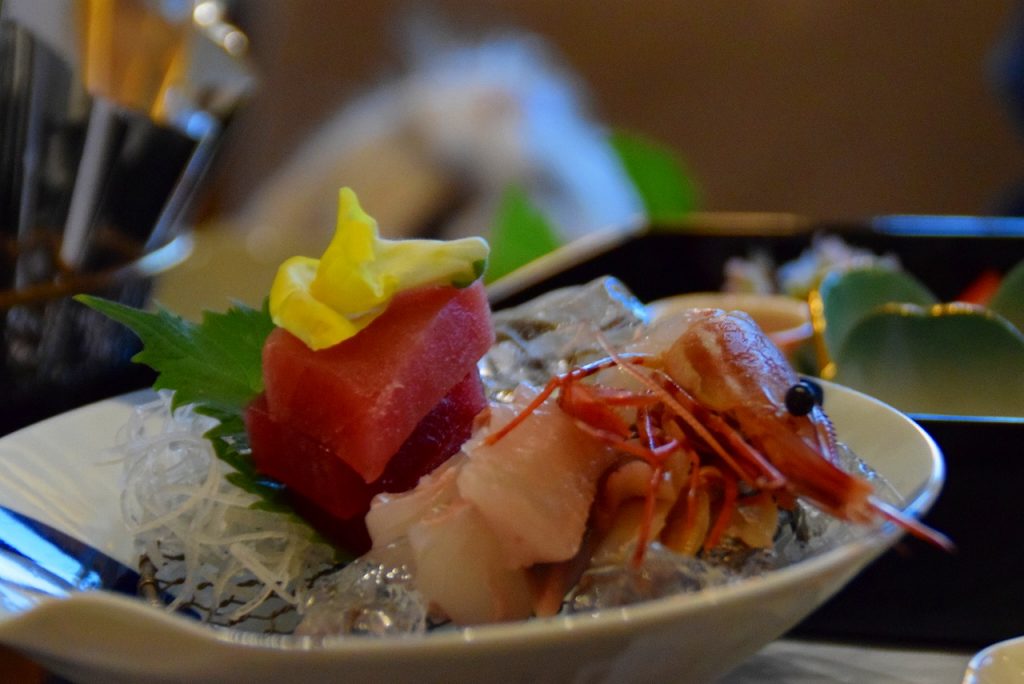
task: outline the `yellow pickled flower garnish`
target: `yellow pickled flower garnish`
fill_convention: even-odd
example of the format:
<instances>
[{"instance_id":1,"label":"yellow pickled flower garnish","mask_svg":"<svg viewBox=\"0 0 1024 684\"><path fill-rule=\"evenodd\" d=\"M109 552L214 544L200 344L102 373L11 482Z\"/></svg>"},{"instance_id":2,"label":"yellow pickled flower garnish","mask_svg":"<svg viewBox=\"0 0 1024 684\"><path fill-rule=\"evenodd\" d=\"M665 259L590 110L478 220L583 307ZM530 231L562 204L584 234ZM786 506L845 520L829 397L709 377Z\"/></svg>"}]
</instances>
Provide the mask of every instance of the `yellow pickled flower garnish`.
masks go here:
<instances>
[{"instance_id":1,"label":"yellow pickled flower garnish","mask_svg":"<svg viewBox=\"0 0 1024 684\"><path fill-rule=\"evenodd\" d=\"M315 350L327 348L355 335L382 313L395 293L420 286L447 283L459 287L468 286L482 274L489 252L487 242L480 238L468 238L451 241L429 240L391 240L380 238L376 222L363 211L354 192L348 188L341 188L339 195L339 209L335 236L320 259L299 256L288 259L280 266L272 286L269 301L271 316L275 324L286 329Z\"/></svg>"}]
</instances>

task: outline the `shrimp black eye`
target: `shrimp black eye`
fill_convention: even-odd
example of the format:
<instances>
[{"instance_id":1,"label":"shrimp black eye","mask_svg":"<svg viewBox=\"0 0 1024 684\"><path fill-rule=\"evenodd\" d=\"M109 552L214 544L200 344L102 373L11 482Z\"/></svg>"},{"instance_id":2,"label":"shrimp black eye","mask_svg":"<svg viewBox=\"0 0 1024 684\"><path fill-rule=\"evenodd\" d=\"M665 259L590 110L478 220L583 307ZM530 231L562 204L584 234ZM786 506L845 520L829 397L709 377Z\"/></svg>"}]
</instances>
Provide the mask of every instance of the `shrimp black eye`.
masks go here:
<instances>
[{"instance_id":1,"label":"shrimp black eye","mask_svg":"<svg viewBox=\"0 0 1024 684\"><path fill-rule=\"evenodd\" d=\"M819 406L823 405L824 399L824 391L821 385L813 380L806 377L802 377L800 382L809 388L813 394L815 399L815 403Z\"/></svg>"},{"instance_id":2,"label":"shrimp black eye","mask_svg":"<svg viewBox=\"0 0 1024 684\"><path fill-rule=\"evenodd\" d=\"M801 416L809 414L815 406L821 404L823 400L823 394L820 386L810 381L802 380L788 389L785 398L785 407L792 415Z\"/></svg>"}]
</instances>

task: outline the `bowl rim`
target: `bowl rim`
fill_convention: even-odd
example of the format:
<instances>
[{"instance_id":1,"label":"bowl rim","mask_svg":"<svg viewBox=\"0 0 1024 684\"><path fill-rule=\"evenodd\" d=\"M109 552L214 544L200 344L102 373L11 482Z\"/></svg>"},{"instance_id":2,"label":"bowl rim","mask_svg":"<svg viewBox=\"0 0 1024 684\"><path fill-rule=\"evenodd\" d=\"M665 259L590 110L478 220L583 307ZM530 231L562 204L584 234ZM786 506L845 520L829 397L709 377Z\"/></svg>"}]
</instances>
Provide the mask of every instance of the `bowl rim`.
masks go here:
<instances>
[{"instance_id":1,"label":"bowl rim","mask_svg":"<svg viewBox=\"0 0 1024 684\"><path fill-rule=\"evenodd\" d=\"M792 316L795 324L773 330L765 330L765 334L777 345L785 349L813 340L814 332L812 315L807 301L785 294L773 293L701 291L674 294L644 303L653 320L668 314L677 307L692 308L713 308L745 311L758 322L757 312L769 310Z\"/></svg>"},{"instance_id":2,"label":"bowl rim","mask_svg":"<svg viewBox=\"0 0 1024 684\"><path fill-rule=\"evenodd\" d=\"M636 630L638 626L671 622L684 613L700 612L727 604L741 602L759 594L801 584L817 575L861 560L868 563L904 532L889 522L867 526L854 539L811 558L766 574L688 594L679 594L588 614L565 615L436 631L427 634L385 639L343 637L323 639L291 635L266 635L201 624L181 616L160 612L132 598L97 591L76 596L69 600L117 602L143 619L159 620L183 636L188 633L209 643L211 638L224 647L240 646L290 653L318 652L373 657L387 652L392 657L416 657L427 651L455 648L522 648L541 643L552 644L586 638L599 634L609 635ZM926 479L907 497L900 510L916 517L923 515L935 500L945 479L945 466L940 449L928 433L908 416L874 398L846 387L823 381L827 397L838 393L893 413L926 445L931 464Z\"/></svg>"},{"instance_id":3,"label":"bowl rim","mask_svg":"<svg viewBox=\"0 0 1024 684\"><path fill-rule=\"evenodd\" d=\"M383 655L396 662L454 652L513 651L570 644L596 637L610 638L675 622L683 615L699 613L748 600L758 595L801 585L816 576L848 566L856 570L874 558L903 533L893 523L881 523L866 527L854 539L811 558L762 575L688 594L678 594L615 609L453 629L387 639L341 637L326 639L289 635L265 635L206 625L190 619L158 610L137 599L101 591L86 592L64 599L47 601L38 608L0 620L0 636L5 643L16 637L21 623L39 624L72 617L61 611L74 609L116 620L127 619L163 629L162 635L223 654L242 648L249 652L271 652L283 658L350 658L352 662L372 661ZM945 478L945 467L939 447L927 433L907 415L863 393L825 381L826 396L846 395L844 401L851 400L886 411L914 435L926 449L930 464L928 472L907 495L900 510L916 517L924 514L937 497Z\"/></svg>"},{"instance_id":4,"label":"bowl rim","mask_svg":"<svg viewBox=\"0 0 1024 684\"><path fill-rule=\"evenodd\" d=\"M672 621L682 612L701 611L727 603L740 602L752 596L802 582L827 570L843 566L859 558L872 559L904 533L894 523L884 522L865 527L854 539L811 558L757 577L746 578L735 583L711 587L689 594L679 594L588 614L562 615L432 632L419 639L367 639L365 644L349 638L321 642L290 635L276 635L267 640L281 643L274 646L283 650L328 649L375 649L388 650L388 646L414 650L420 646L433 648L457 644L504 645L523 644L563 637L583 637L599 632L633 631L638 623L654 623ZM915 517L921 517L937 498L945 479L945 465L940 448L931 436L907 415L864 393L827 381L821 381L827 396L840 392L899 416L927 447L932 464L926 480L909 495L900 510Z\"/></svg>"}]
</instances>

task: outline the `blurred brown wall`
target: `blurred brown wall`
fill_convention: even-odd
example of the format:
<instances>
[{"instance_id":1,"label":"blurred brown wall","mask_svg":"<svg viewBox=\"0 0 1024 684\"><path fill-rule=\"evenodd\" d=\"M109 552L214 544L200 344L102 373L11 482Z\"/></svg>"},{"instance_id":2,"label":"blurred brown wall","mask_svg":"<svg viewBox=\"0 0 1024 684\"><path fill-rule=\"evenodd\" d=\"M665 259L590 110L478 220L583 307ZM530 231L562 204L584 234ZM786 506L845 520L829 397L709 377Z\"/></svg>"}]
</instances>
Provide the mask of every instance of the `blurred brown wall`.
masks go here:
<instances>
[{"instance_id":1,"label":"blurred brown wall","mask_svg":"<svg viewBox=\"0 0 1024 684\"><path fill-rule=\"evenodd\" d=\"M820 216L850 216L879 212L990 213L1005 190L1024 177L1024 147L986 77L988 54L1010 22L1011 0L671 0L576 2L548 0L479 2L447 0L432 5L455 26L480 32L489 27L518 27L543 35L588 85L597 115L608 124L644 132L674 146L685 158L702 187L706 209L791 211ZM238 205L316 123L403 66L396 22L412 5L395 1L237 0L234 10L252 38L254 57L263 78L262 89L239 118L215 177L214 205L227 210Z\"/></svg>"}]
</instances>

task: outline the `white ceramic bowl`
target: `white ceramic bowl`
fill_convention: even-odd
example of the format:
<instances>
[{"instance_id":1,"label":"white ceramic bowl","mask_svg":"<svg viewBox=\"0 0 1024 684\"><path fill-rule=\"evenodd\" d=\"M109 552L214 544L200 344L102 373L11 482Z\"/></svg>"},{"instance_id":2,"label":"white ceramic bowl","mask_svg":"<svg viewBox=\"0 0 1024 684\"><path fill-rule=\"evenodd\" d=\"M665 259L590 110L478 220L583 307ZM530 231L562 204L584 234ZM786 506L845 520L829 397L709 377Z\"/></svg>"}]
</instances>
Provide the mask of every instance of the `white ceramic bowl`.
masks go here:
<instances>
[{"instance_id":1,"label":"white ceramic bowl","mask_svg":"<svg viewBox=\"0 0 1024 684\"><path fill-rule=\"evenodd\" d=\"M152 608L130 598L102 592L83 594L20 612L0 602L0 643L23 650L56 672L79 681L389 682L470 681L506 682L697 682L713 680L789 629L839 589L899 536L899 531L887 525L837 549L791 567L733 585L592 614L496 625L390 640L352 639L324 647L296 637L267 638L214 629ZM88 406L0 439L0 502L88 542L127 564L135 557L117 511L117 468L103 464L117 429L142 394ZM905 511L918 516L931 505L941 486L944 470L938 447L914 422L884 404L851 390L825 383L827 411L833 416L839 436L884 475L906 499Z\"/></svg>"},{"instance_id":2,"label":"white ceramic bowl","mask_svg":"<svg viewBox=\"0 0 1024 684\"><path fill-rule=\"evenodd\" d=\"M737 310L746 312L755 320L769 338L786 354L790 355L813 338L813 329L810 311L806 302L789 296L747 293L709 292L695 292L676 295L653 301L647 304L652 317L656 319L684 309L693 308L717 308L725 310Z\"/></svg>"},{"instance_id":3,"label":"white ceramic bowl","mask_svg":"<svg viewBox=\"0 0 1024 684\"><path fill-rule=\"evenodd\" d=\"M994 644L986 648L975 655L970 661L962 684L1018 684L1024 681L1024 637L1019 637Z\"/></svg>"}]
</instances>

